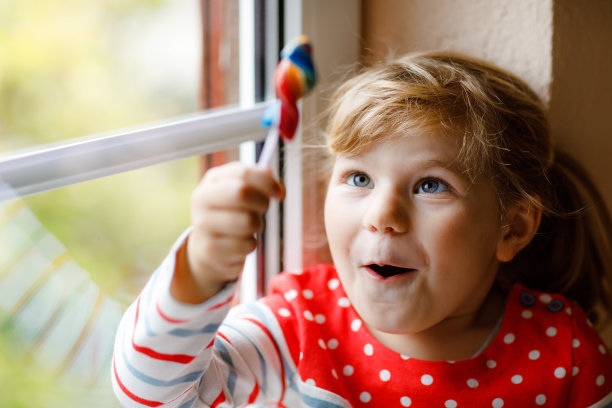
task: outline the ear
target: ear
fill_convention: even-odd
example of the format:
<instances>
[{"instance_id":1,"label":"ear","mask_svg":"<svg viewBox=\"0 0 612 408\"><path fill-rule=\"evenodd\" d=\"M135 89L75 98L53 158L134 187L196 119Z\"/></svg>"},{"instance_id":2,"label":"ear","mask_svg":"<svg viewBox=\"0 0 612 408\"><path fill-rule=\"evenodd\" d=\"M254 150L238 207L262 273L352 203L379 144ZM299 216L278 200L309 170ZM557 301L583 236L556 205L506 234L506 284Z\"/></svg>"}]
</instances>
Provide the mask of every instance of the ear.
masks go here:
<instances>
[{"instance_id":1,"label":"ear","mask_svg":"<svg viewBox=\"0 0 612 408\"><path fill-rule=\"evenodd\" d=\"M497 247L496 256L498 261L503 262L509 262L515 257L517 253L529 244L537 231L541 222L542 212L541 206L537 205L528 198L524 198L512 204L507 209L503 217L504 221L502 228L501 235ZM539 203L541 199L537 196L531 198Z\"/></svg>"}]
</instances>

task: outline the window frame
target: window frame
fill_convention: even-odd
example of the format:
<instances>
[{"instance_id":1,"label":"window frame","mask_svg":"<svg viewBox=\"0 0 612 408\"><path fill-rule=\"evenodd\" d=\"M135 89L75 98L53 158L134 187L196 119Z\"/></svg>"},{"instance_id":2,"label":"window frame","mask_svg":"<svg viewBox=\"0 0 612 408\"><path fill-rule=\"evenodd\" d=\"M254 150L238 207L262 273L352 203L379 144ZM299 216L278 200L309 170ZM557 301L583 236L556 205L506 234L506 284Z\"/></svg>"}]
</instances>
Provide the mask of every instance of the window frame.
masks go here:
<instances>
[{"instance_id":1,"label":"window frame","mask_svg":"<svg viewBox=\"0 0 612 408\"><path fill-rule=\"evenodd\" d=\"M266 131L259 126L260 115L270 102L255 103L255 88L254 83L253 68L255 49L246 47L248 42L254 43L255 27L247 24L240 31L240 51L250 54L240 68L241 93L239 107L196 113L187 117L171 118L158 124L141 126L107 135L68 140L57 146L38 146L25 153L10 153L0 160L0 177L6 194L0 193L0 201L62 187L165 162L204 154L235 147L247 140L259 142L264 139ZM279 53L279 44L302 33L309 35L315 51L315 62L318 72L318 88L301 103L302 123L314 123L324 110L327 95L321 89L328 91L341 67L354 65L359 59L360 2L356 0L240 0L240 17L254 22L256 6L264 9L265 26L264 83L267 101L273 98L273 91L270 86ZM319 184L313 175L303 173L302 146L313 142L313 130L306 132L299 126L295 139L283 148L282 169L278 165L278 160L274 160L273 170L282 178L287 188L286 198L282 204L273 203L267 215L266 249L262 259L268 272L253 283L247 283L247 291L260 295L269 278L282 270L298 270L313 260L304 251L304 220L312 220L320 204L312 204L312 197L319 198L325 193L317 191L312 196L310 188ZM254 160L256 147L242 144L243 160ZM309 125L304 128L317 128Z\"/></svg>"},{"instance_id":2,"label":"window frame","mask_svg":"<svg viewBox=\"0 0 612 408\"><path fill-rule=\"evenodd\" d=\"M15 153L0 160L0 179L13 190L13 196L7 196L0 193L0 201L13 198L15 193L21 196L30 195L166 162L200 155L237 146L242 142L263 140L266 131L259 126L262 113L269 105L268 101L245 107L219 109L168 120L158 124L143 125L129 130L115 132L106 136L91 136L69 140L53 146L42 146L23 153Z\"/></svg>"}]
</instances>

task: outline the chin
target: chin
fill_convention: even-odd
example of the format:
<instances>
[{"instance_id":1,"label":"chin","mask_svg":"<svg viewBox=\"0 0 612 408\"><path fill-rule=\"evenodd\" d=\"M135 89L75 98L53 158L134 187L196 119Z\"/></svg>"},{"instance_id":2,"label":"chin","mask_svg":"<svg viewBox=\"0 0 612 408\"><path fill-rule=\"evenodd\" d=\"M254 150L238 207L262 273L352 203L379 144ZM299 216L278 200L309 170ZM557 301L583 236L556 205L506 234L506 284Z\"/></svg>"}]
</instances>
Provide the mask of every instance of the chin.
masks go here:
<instances>
[{"instance_id":1,"label":"chin","mask_svg":"<svg viewBox=\"0 0 612 408\"><path fill-rule=\"evenodd\" d=\"M361 312L357 310L366 326L370 329L385 333L394 334L407 334L413 332L413 323L409 321L408 317L404 315L389 312L388 310L382 310L373 308L369 308L367 311Z\"/></svg>"}]
</instances>

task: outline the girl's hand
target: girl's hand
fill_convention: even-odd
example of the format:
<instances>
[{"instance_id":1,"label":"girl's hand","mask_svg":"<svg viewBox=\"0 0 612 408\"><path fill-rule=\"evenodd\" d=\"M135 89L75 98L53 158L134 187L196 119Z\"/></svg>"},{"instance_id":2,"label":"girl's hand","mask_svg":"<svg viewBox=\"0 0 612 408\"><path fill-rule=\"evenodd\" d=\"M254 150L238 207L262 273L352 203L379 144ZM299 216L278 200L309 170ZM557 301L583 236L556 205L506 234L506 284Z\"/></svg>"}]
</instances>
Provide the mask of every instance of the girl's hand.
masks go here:
<instances>
[{"instance_id":1,"label":"girl's hand","mask_svg":"<svg viewBox=\"0 0 612 408\"><path fill-rule=\"evenodd\" d=\"M284 191L269 169L246 166L237 162L209 169L194 191L191 201L191 217L193 229L186 243L177 254L177 265L171 287L171 293L177 300L188 303L200 303L215 295L229 282L236 280L242 271L246 256L257 247L255 234L263 230L263 216L267 209L271 198L282 199Z\"/></svg>"}]
</instances>

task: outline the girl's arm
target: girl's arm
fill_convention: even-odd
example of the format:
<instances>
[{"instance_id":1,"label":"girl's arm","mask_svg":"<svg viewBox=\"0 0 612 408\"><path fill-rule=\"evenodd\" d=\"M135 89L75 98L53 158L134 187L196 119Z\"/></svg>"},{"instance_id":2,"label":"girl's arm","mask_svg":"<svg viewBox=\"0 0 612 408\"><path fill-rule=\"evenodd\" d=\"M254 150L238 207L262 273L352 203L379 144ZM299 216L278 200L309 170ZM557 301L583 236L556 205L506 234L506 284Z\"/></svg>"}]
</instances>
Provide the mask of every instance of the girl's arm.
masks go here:
<instances>
[{"instance_id":1,"label":"girl's arm","mask_svg":"<svg viewBox=\"0 0 612 408\"><path fill-rule=\"evenodd\" d=\"M123 317L116 338L112 378L116 394L124 406L179 406L198 398L213 406L217 403L234 399L247 403L253 399L267 400L277 387L266 386L265 392L260 392L258 384L270 376L271 383L284 382L282 372L271 367L280 367L281 358L278 353L266 354L277 349L265 326L255 319L237 319L226 330L248 333L233 340L219 328L229 310L235 283L242 269L246 255L257 245L253 235L262 228L261 217L267 208L270 197L282 197L281 189L269 170L245 167L239 164L230 164L209 171L194 193L191 212L193 227L175 246L172 253L155 273L139 297ZM271 365L264 372L258 364L262 359L252 359L250 355L264 355ZM248 389L250 394L242 395Z\"/></svg>"},{"instance_id":2,"label":"girl's arm","mask_svg":"<svg viewBox=\"0 0 612 408\"><path fill-rule=\"evenodd\" d=\"M189 236L185 250L179 253L177 268L172 281L171 292L176 299L184 303L197 304L207 300L218 292L228 283L236 280L242 271L246 256L256 248L255 234L263 229L263 217L272 198L282 199L283 190L269 169L249 167L236 162L210 169L194 192L191 201L191 217L193 228Z\"/></svg>"},{"instance_id":3,"label":"girl's arm","mask_svg":"<svg viewBox=\"0 0 612 408\"><path fill-rule=\"evenodd\" d=\"M226 317L234 294L235 284L229 284L217 294L202 304L191 305L178 302L170 294L170 285L176 255L170 255L151 278L136 301L132 304L122 319L117 334L112 371L113 384L116 396L125 407L174 407L191 406L192 402L198 399L206 406L216 406L224 402L229 406L242 406L251 403L269 403L284 400L286 378L293 374L283 364L290 359L278 344L278 330L270 329L263 322L274 318L263 306L238 307L231 310L231 317Z\"/></svg>"}]
</instances>

